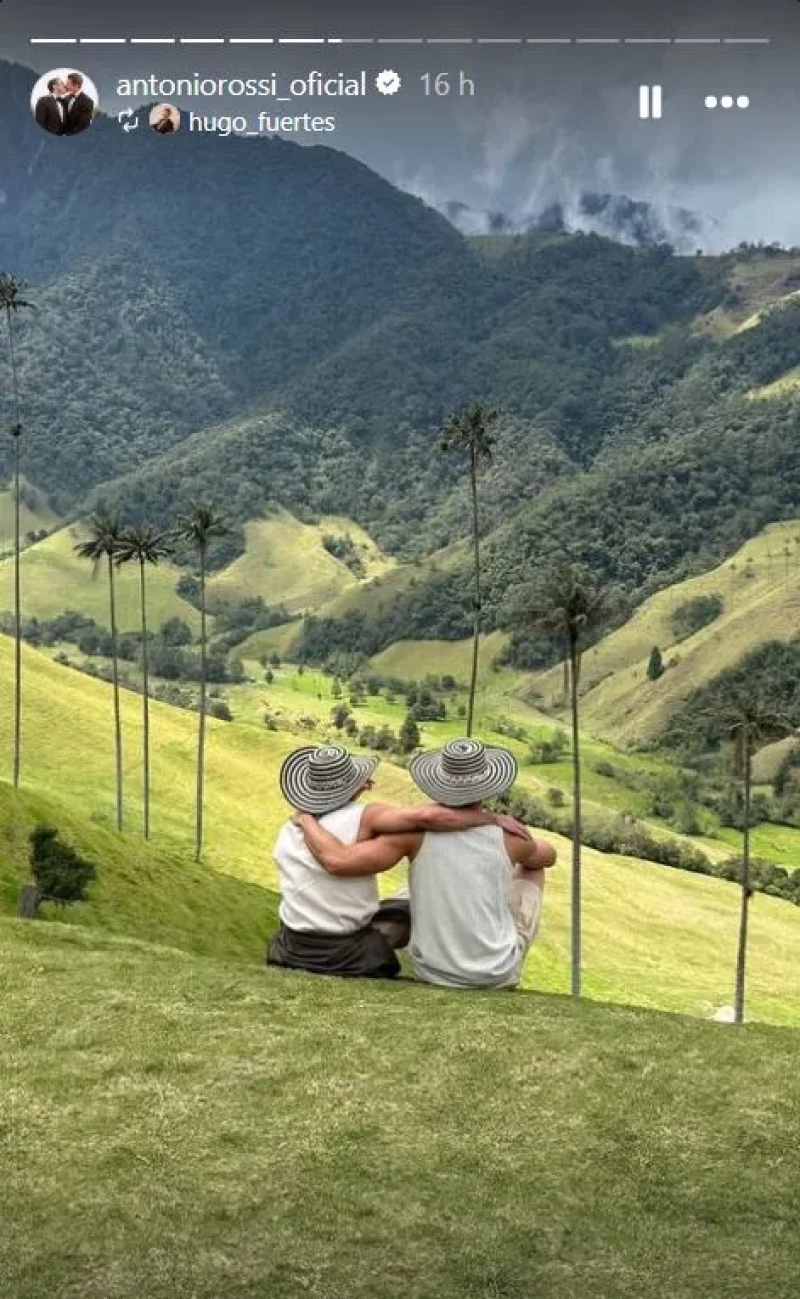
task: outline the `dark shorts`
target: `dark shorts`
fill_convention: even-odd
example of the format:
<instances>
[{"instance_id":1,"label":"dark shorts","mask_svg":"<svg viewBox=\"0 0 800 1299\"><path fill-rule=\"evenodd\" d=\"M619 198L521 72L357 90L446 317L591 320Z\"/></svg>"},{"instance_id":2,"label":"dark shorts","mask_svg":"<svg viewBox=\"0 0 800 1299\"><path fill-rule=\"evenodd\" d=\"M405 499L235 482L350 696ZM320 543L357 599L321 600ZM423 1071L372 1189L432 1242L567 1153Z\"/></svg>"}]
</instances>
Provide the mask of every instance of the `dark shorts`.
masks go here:
<instances>
[{"instance_id":1,"label":"dark shorts","mask_svg":"<svg viewBox=\"0 0 800 1299\"><path fill-rule=\"evenodd\" d=\"M377 921L408 923L410 913L407 900L390 899L380 905L371 924L350 934L332 934L291 930L283 922L268 944L266 959L268 965L302 970L312 973L344 977L393 978L400 972L400 964L394 949L386 937L376 925Z\"/></svg>"}]
</instances>

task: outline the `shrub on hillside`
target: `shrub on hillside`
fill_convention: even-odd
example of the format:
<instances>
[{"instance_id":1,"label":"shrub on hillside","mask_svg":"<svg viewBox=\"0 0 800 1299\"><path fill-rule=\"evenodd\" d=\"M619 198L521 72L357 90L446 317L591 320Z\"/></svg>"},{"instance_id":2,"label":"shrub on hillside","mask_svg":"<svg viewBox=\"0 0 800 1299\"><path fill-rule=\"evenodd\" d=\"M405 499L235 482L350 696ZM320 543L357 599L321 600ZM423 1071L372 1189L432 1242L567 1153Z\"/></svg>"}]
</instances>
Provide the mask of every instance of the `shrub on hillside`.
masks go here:
<instances>
[{"instance_id":1,"label":"shrub on hillside","mask_svg":"<svg viewBox=\"0 0 800 1299\"><path fill-rule=\"evenodd\" d=\"M322 540L323 547L331 556L346 566L358 579L365 576L366 570L363 560L351 535L338 536L331 534L324 534Z\"/></svg>"},{"instance_id":2,"label":"shrub on hillside","mask_svg":"<svg viewBox=\"0 0 800 1299\"><path fill-rule=\"evenodd\" d=\"M750 880L753 891L765 893L800 905L800 869L795 869L791 873L784 868L757 858L750 861ZM734 882L740 883L742 878L743 862L742 857L733 857L714 864L712 873L721 878Z\"/></svg>"},{"instance_id":3,"label":"shrub on hillside","mask_svg":"<svg viewBox=\"0 0 800 1299\"><path fill-rule=\"evenodd\" d=\"M421 737L419 728L414 717L409 713L401 726L399 733L399 745L401 753L407 754L412 752L418 748L421 742Z\"/></svg>"},{"instance_id":4,"label":"shrub on hillside","mask_svg":"<svg viewBox=\"0 0 800 1299\"><path fill-rule=\"evenodd\" d=\"M632 816L622 815L615 818L584 816L582 842L587 846L603 853L616 853L700 873L712 873L710 860L700 849L675 839L658 839L646 827ZM562 812L529 795L515 789L497 801L500 807L525 823L568 836L573 832L571 814Z\"/></svg>"},{"instance_id":5,"label":"shrub on hillside","mask_svg":"<svg viewBox=\"0 0 800 1299\"><path fill-rule=\"evenodd\" d=\"M587 846L604 853L617 853L676 868L736 882L741 880L742 863L740 858L731 858L721 863L712 861L703 851L689 843L675 839L656 839L641 822L630 816L620 816L612 819L587 819L583 828L582 842ZM569 836L572 830L571 818L531 796L515 789L495 802L498 808L511 814L526 824ZM782 867L757 859L751 862L751 881L753 890L781 898L800 906L800 869L788 872Z\"/></svg>"},{"instance_id":6,"label":"shrub on hillside","mask_svg":"<svg viewBox=\"0 0 800 1299\"><path fill-rule=\"evenodd\" d=\"M725 600L718 594L714 593L695 597L678 605L670 614L670 622L676 641L684 640L712 622L722 614Z\"/></svg>"},{"instance_id":7,"label":"shrub on hillside","mask_svg":"<svg viewBox=\"0 0 800 1299\"><path fill-rule=\"evenodd\" d=\"M559 729L549 738L533 743L530 748L529 761L534 764L548 764L560 762L565 756L569 749L569 743L566 733Z\"/></svg>"},{"instance_id":8,"label":"shrub on hillside","mask_svg":"<svg viewBox=\"0 0 800 1299\"><path fill-rule=\"evenodd\" d=\"M61 839L57 830L51 827L39 826L30 835L31 856L30 861L32 878L38 893L38 901L51 901L64 906L83 900L88 886L97 874L94 865L79 855L71 846Z\"/></svg>"},{"instance_id":9,"label":"shrub on hillside","mask_svg":"<svg viewBox=\"0 0 800 1299\"><path fill-rule=\"evenodd\" d=\"M649 659L647 669L647 675L649 680L654 681L658 680L663 675L665 671L662 654L660 649L656 644L652 649Z\"/></svg>"}]
</instances>

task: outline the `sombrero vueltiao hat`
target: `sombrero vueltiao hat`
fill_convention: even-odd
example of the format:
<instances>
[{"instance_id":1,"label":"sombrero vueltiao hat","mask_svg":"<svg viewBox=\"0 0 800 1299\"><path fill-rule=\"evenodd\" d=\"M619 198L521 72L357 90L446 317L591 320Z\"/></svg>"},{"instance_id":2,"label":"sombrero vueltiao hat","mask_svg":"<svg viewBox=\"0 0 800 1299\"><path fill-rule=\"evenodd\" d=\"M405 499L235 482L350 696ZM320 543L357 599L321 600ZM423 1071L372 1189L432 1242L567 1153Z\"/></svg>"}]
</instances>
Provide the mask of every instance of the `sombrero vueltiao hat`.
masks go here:
<instances>
[{"instance_id":1,"label":"sombrero vueltiao hat","mask_svg":"<svg viewBox=\"0 0 800 1299\"><path fill-rule=\"evenodd\" d=\"M281 790L285 799L296 809L319 816L345 806L371 779L380 759L354 757L341 746L331 745L322 747L306 746L290 754L282 765L279 778Z\"/></svg>"},{"instance_id":2,"label":"sombrero vueltiao hat","mask_svg":"<svg viewBox=\"0 0 800 1299\"><path fill-rule=\"evenodd\" d=\"M479 741L471 739L457 739L451 741L441 749L417 756L409 765L410 774L419 788L433 800L445 806L458 807L487 800L502 794L513 784L517 774L517 761L507 749L485 746Z\"/></svg>"}]
</instances>

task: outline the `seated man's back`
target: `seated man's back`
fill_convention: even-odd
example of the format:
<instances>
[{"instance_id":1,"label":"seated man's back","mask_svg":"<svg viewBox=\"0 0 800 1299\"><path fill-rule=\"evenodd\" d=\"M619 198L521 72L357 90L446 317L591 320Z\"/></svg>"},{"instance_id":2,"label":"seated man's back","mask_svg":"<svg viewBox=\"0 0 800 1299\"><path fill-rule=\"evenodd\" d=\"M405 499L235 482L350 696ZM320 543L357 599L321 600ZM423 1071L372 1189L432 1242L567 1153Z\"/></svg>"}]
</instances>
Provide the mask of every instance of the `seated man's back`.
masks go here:
<instances>
[{"instance_id":1,"label":"seated man's back","mask_svg":"<svg viewBox=\"0 0 800 1299\"><path fill-rule=\"evenodd\" d=\"M377 908L379 900L377 876L373 875L350 879L331 874L314 858L299 827L291 821L286 821L280 832L273 852L280 871L281 884L280 919L289 928L300 931L322 931L332 934L350 933L369 924ZM322 816L319 822L345 844L353 844L358 840L361 820L364 808L360 803L352 802Z\"/></svg>"},{"instance_id":2,"label":"seated man's back","mask_svg":"<svg viewBox=\"0 0 800 1299\"><path fill-rule=\"evenodd\" d=\"M294 818L281 828L274 851L280 879L279 928L268 944L267 963L314 973L372 977L394 977L400 969L395 949L406 945L409 927L407 899L380 903L377 875L386 865L368 863L366 869L339 873L331 863L316 856ZM304 746L288 756L281 768L280 785L287 802L298 809L299 819L313 819L318 833L342 849L353 851L376 835L462 829L488 821L484 814L428 807L398 809L379 804L362 807L356 800L371 786L377 758L356 758L339 746Z\"/></svg>"},{"instance_id":3,"label":"seated man's back","mask_svg":"<svg viewBox=\"0 0 800 1299\"><path fill-rule=\"evenodd\" d=\"M373 840L345 845L311 817L301 818L304 833L315 856L330 870L349 875L390 869L405 857L409 860L411 934L410 953L419 979L455 987L514 987L519 981L524 960L538 929L546 871L557 857L551 845L533 838L515 822L486 812L481 802L507 792L517 772L516 760L508 750L488 747L470 738L451 741L443 749L417 756L410 765L410 773L421 791L437 802L437 822L418 831L378 833ZM470 825L441 825L441 816L470 813Z\"/></svg>"},{"instance_id":4,"label":"seated man's back","mask_svg":"<svg viewBox=\"0 0 800 1299\"><path fill-rule=\"evenodd\" d=\"M418 977L428 982L459 986L502 986L517 981L520 957L518 935L512 909L515 869L502 828L487 826L448 834L425 835L409 870L409 888L413 925L409 950Z\"/></svg>"}]
</instances>

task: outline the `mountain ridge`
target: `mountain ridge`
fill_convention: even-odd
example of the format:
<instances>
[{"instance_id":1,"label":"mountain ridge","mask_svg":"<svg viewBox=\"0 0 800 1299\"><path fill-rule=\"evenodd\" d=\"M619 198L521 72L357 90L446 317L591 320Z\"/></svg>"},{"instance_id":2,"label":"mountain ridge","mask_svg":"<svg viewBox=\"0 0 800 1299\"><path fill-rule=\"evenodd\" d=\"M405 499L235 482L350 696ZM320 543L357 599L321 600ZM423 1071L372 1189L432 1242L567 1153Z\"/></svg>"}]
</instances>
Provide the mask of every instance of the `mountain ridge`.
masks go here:
<instances>
[{"instance_id":1,"label":"mountain ridge","mask_svg":"<svg viewBox=\"0 0 800 1299\"><path fill-rule=\"evenodd\" d=\"M502 257L488 257L438 214L340 152L279 141L177 139L165 147L146 133L122 147L114 124L101 120L68 154L34 127L27 102L32 73L5 65L15 109L0 130L0 169L21 168L25 180L0 208L0 264L40 273L36 311L20 315L18 335L27 475L48 493L61 517L78 517L101 500L119 507L124 516L167 524L195 493L224 499L235 533L212 557L220 568L245 551L244 525L281 505L299 516L342 515L356 520L389 555L417 560L461 541L469 532L465 464L439 454L439 427L453 409L476 396L501 410L496 456L480 483L487 629L513 627L507 596L560 553L575 553L635 604L660 586L717 560L765 526L800 510L799 413L787 376L800 364L800 306L791 297L800 253L746 249L718 258L676 256L666 245L635 249L594 235L513 237ZM463 635L469 604L464 565L447 574L432 573L402 598L407 637Z\"/></svg>"}]
</instances>

